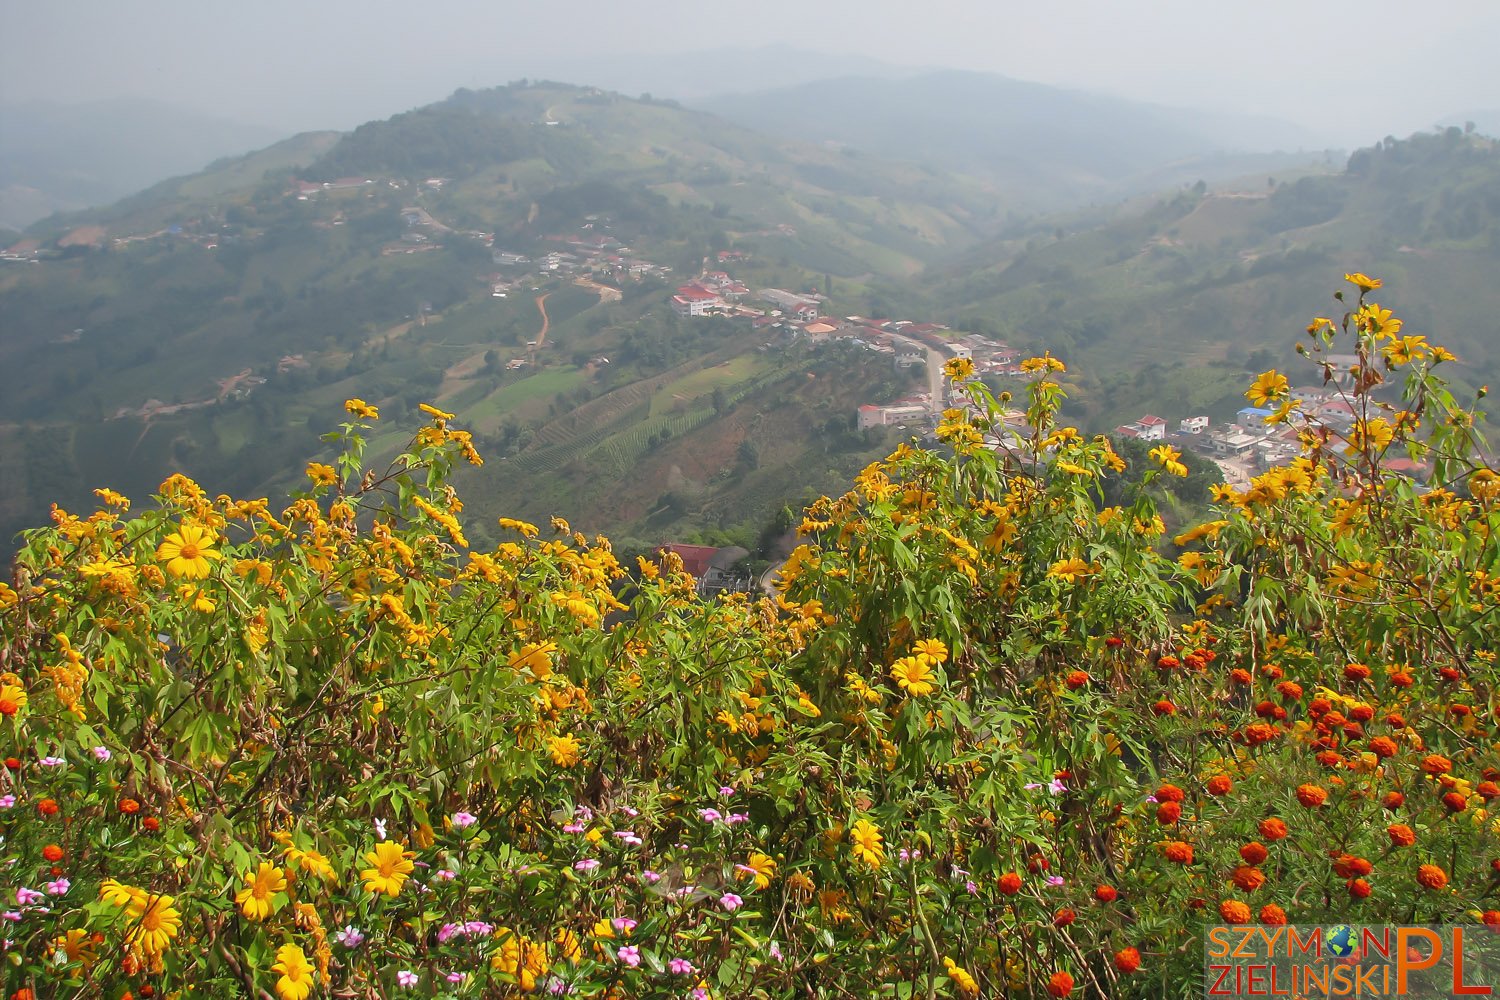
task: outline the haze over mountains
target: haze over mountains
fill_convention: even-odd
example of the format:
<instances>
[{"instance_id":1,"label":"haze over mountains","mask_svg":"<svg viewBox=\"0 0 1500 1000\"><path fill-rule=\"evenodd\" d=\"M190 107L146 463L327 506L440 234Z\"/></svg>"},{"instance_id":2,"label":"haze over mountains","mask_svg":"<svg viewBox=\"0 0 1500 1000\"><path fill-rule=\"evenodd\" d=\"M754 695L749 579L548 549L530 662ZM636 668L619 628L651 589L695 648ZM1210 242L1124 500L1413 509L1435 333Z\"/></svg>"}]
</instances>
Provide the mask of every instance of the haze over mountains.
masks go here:
<instances>
[{"instance_id":1,"label":"haze over mountains","mask_svg":"<svg viewBox=\"0 0 1500 1000\"><path fill-rule=\"evenodd\" d=\"M791 289L829 316L927 321L1068 358L1072 412L1091 430L1106 429L1143 406L1232 414L1256 350L1283 353L1345 268L1377 270L1416 305L1411 321L1462 352L1476 381L1496 368L1494 261L1500 253L1500 166L1494 141L1456 129L1338 157L1216 158L1229 140L1198 117L966 74L938 74L906 80L816 84L741 100L738 115L769 108L780 137L661 99L643 100L589 87L536 83L473 91L343 133L307 133L102 207L36 224L0 268L0 532L38 522L48 499L77 504L100 484L140 494L177 469L234 492L278 495L293 487L284 456L314 453L346 396L364 396L386 414L377 455L397 448L403 414L425 401L461 414L491 462L476 472L475 515L567 513L577 524L640 539L736 524L748 532L810 489L833 489L893 440L854 428L855 407L921 389L921 375L834 336L815 342L781 318L678 316L672 290L703 270L748 290ZM889 88L900 123L858 107L857 87ZM1176 171L1185 180L1154 196L1120 199ZM982 92L984 113L952 110ZM824 96L799 111L787 93Z\"/></svg>"}]
</instances>

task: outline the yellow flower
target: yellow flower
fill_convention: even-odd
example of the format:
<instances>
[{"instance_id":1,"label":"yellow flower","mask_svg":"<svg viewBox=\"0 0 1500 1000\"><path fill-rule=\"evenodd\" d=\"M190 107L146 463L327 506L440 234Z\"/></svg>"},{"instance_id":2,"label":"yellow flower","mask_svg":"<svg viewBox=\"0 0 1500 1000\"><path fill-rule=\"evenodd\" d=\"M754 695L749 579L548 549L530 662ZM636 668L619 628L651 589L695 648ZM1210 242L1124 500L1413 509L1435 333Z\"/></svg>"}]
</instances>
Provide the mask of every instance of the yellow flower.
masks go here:
<instances>
[{"instance_id":1,"label":"yellow flower","mask_svg":"<svg viewBox=\"0 0 1500 1000\"><path fill-rule=\"evenodd\" d=\"M944 363L943 370L945 375L952 380L961 380L971 377L974 371L972 359L955 357Z\"/></svg>"},{"instance_id":2,"label":"yellow flower","mask_svg":"<svg viewBox=\"0 0 1500 1000\"><path fill-rule=\"evenodd\" d=\"M279 947L276 954L277 960L272 966L272 971L282 973L273 986L281 1000L304 1000L312 992L314 975L312 967L302 949L294 944L286 944Z\"/></svg>"},{"instance_id":3,"label":"yellow flower","mask_svg":"<svg viewBox=\"0 0 1500 1000\"><path fill-rule=\"evenodd\" d=\"M560 767L571 767L578 763L581 758L581 746L577 738L571 735L548 736L547 744L549 753L554 764Z\"/></svg>"},{"instance_id":4,"label":"yellow flower","mask_svg":"<svg viewBox=\"0 0 1500 1000\"><path fill-rule=\"evenodd\" d=\"M891 667L890 674L900 687L913 697L920 697L930 694L935 690L934 675L931 669L932 660L925 656L919 655L904 657L898 660Z\"/></svg>"},{"instance_id":5,"label":"yellow flower","mask_svg":"<svg viewBox=\"0 0 1500 1000\"><path fill-rule=\"evenodd\" d=\"M54 938L52 944L54 952L63 952L68 963L80 963L85 970L90 969L97 957L95 944L87 929L75 928L67 931L65 935L60 935Z\"/></svg>"},{"instance_id":6,"label":"yellow flower","mask_svg":"<svg viewBox=\"0 0 1500 1000\"><path fill-rule=\"evenodd\" d=\"M1167 445L1161 445L1152 449L1149 454L1150 458L1162 465L1165 470L1170 474L1182 477L1187 476L1188 471L1185 465L1179 461L1181 454L1177 449Z\"/></svg>"},{"instance_id":7,"label":"yellow flower","mask_svg":"<svg viewBox=\"0 0 1500 1000\"><path fill-rule=\"evenodd\" d=\"M169 534L159 545L156 556L157 560L167 563L167 570L172 576L199 579L207 577L211 571L210 562L221 559L220 553L213 547L217 541L216 534L192 522L184 522L177 531Z\"/></svg>"},{"instance_id":8,"label":"yellow flower","mask_svg":"<svg viewBox=\"0 0 1500 1000\"><path fill-rule=\"evenodd\" d=\"M310 849L305 851L289 845L284 852L288 865L297 867L306 873L332 880L335 876L335 872L330 860L316 850Z\"/></svg>"},{"instance_id":9,"label":"yellow flower","mask_svg":"<svg viewBox=\"0 0 1500 1000\"><path fill-rule=\"evenodd\" d=\"M149 957L160 956L169 948L172 940L180 930L181 914L172 905L174 900L171 896L147 894L140 890L135 890L141 897L127 908L128 931L126 937L127 947L139 950Z\"/></svg>"},{"instance_id":10,"label":"yellow flower","mask_svg":"<svg viewBox=\"0 0 1500 1000\"><path fill-rule=\"evenodd\" d=\"M246 886L236 894L235 901L248 919L258 921L266 919L274 910L274 895L285 890L286 884L284 873L271 862L261 862L256 872L243 875Z\"/></svg>"},{"instance_id":11,"label":"yellow flower","mask_svg":"<svg viewBox=\"0 0 1500 1000\"><path fill-rule=\"evenodd\" d=\"M851 850L855 860L862 862L873 868L879 868L884 858L883 839L879 828L868 820L860 818L849 832L848 837L852 845Z\"/></svg>"},{"instance_id":12,"label":"yellow flower","mask_svg":"<svg viewBox=\"0 0 1500 1000\"><path fill-rule=\"evenodd\" d=\"M443 411L427 403L422 403L418 405L421 411L442 421L450 421L454 418L454 414Z\"/></svg>"},{"instance_id":13,"label":"yellow flower","mask_svg":"<svg viewBox=\"0 0 1500 1000\"><path fill-rule=\"evenodd\" d=\"M929 657L937 663L943 663L947 661L949 652L946 646L942 641L934 639L924 639L915 643L912 652L916 655Z\"/></svg>"},{"instance_id":14,"label":"yellow flower","mask_svg":"<svg viewBox=\"0 0 1500 1000\"><path fill-rule=\"evenodd\" d=\"M552 675L552 654L558 650L554 643L548 642L537 644L526 644L519 650L512 653L508 660L508 665L515 670L528 669L536 679L544 680Z\"/></svg>"},{"instance_id":15,"label":"yellow flower","mask_svg":"<svg viewBox=\"0 0 1500 1000\"><path fill-rule=\"evenodd\" d=\"M961 995L973 997L978 995L979 991L978 983L965 969L958 965L950 958L944 957L945 971Z\"/></svg>"},{"instance_id":16,"label":"yellow flower","mask_svg":"<svg viewBox=\"0 0 1500 1000\"><path fill-rule=\"evenodd\" d=\"M398 895L404 882L415 868L412 859L414 853L406 850L404 843L386 841L376 845L374 850L365 854L365 859L372 867L361 871L364 888L373 895L385 894L391 897Z\"/></svg>"},{"instance_id":17,"label":"yellow flower","mask_svg":"<svg viewBox=\"0 0 1500 1000\"><path fill-rule=\"evenodd\" d=\"M1346 453L1352 455L1367 449L1381 451L1389 445L1393 438L1393 429L1384 418L1377 418L1372 420L1356 422L1350 433L1349 442Z\"/></svg>"},{"instance_id":18,"label":"yellow flower","mask_svg":"<svg viewBox=\"0 0 1500 1000\"><path fill-rule=\"evenodd\" d=\"M1048 577L1060 579L1068 583L1075 583L1078 578L1094 572L1094 567L1080 558L1076 557L1054 563L1048 570Z\"/></svg>"},{"instance_id":19,"label":"yellow flower","mask_svg":"<svg viewBox=\"0 0 1500 1000\"><path fill-rule=\"evenodd\" d=\"M99 896L102 901L113 906L143 908L147 895L143 890L121 883L112 878L106 878L100 885Z\"/></svg>"},{"instance_id":20,"label":"yellow flower","mask_svg":"<svg viewBox=\"0 0 1500 1000\"><path fill-rule=\"evenodd\" d=\"M316 486L335 486L339 481L339 476L335 469L325 464L316 462L309 462L306 468L306 474Z\"/></svg>"},{"instance_id":21,"label":"yellow flower","mask_svg":"<svg viewBox=\"0 0 1500 1000\"><path fill-rule=\"evenodd\" d=\"M1027 373L1053 370L1061 372L1066 372L1066 367L1062 360L1052 357L1049 352L1042 356L1029 358L1022 361L1020 367L1022 371Z\"/></svg>"},{"instance_id":22,"label":"yellow flower","mask_svg":"<svg viewBox=\"0 0 1500 1000\"><path fill-rule=\"evenodd\" d=\"M558 946L560 958L572 964L578 964L582 958L581 944L577 934L568 928L562 927L557 930L554 936L554 943Z\"/></svg>"},{"instance_id":23,"label":"yellow flower","mask_svg":"<svg viewBox=\"0 0 1500 1000\"><path fill-rule=\"evenodd\" d=\"M28 704L28 696L26 690L17 683L7 681L0 684L0 715L7 716L13 716Z\"/></svg>"},{"instance_id":24,"label":"yellow flower","mask_svg":"<svg viewBox=\"0 0 1500 1000\"><path fill-rule=\"evenodd\" d=\"M500 517L497 522L502 529L515 530L526 538L534 537L539 533L539 529L533 524L523 521L507 517Z\"/></svg>"},{"instance_id":25,"label":"yellow flower","mask_svg":"<svg viewBox=\"0 0 1500 1000\"><path fill-rule=\"evenodd\" d=\"M1289 392L1289 383L1285 376L1273 369L1262 373L1255 380L1245 394L1247 398L1257 406L1264 406L1268 402L1279 398Z\"/></svg>"},{"instance_id":26,"label":"yellow flower","mask_svg":"<svg viewBox=\"0 0 1500 1000\"><path fill-rule=\"evenodd\" d=\"M1383 283L1380 279L1373 279L1359 272L1345 274L1345 280L1357 286L1360 290L1363 293L1381 288Z\"/></svg>"},{"instance_id":27,"label":"yellow flower","mask_svg":"<svg viewBox=\"0 0 1500 1000\"><path fill-rule=\"evenodd\" d=\"M362 419L379 419L378 408L357 397L345 400L344 407L350 414Z\"/></svg>"},{"instance_id":28,"label":"yellow flower","mask_svg":"<svg viewBox=\"0 0 1500 1000\"><path fill-rule=\"evenodd\" d=\"M754 870L744 873L747 877L753 875L756 889L764 889L768 887L776 872L777 862L767 855L759 852L751 852L744 867Z\"/></svg>"}]
</instances>

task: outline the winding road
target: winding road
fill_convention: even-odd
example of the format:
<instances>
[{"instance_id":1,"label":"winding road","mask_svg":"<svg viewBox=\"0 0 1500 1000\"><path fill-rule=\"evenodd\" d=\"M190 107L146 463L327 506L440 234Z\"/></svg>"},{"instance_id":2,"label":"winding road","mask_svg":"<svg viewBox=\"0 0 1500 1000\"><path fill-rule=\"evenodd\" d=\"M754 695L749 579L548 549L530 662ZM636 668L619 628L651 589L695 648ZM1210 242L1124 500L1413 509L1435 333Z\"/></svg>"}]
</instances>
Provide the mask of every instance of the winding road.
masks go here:
<instances>
[{"instance_id":1,"label":"winding road","mask_svg":"<svg viewBox=\"0 0 1500 1000\"><path fill-rule=\"evenodd\" d=\"M545 301L551 292L541 294L535 299L535 303L542 318L542 325L539 333L535 341L535 349L540 349L545 341L545 338L550 326L550 321L545 306Z\"/></svg>"}]
</instances>

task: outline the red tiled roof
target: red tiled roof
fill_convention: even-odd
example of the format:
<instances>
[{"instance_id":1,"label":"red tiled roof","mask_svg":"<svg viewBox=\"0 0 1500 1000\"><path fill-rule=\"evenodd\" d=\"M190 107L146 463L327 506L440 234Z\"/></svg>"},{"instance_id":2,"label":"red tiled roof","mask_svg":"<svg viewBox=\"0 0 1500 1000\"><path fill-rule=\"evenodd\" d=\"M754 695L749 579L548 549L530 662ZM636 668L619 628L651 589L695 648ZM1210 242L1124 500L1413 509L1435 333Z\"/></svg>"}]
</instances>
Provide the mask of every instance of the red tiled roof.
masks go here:
<instances>
[{"instance_id":1,"label":"red tiled roof","mask_svg":"<svg viewBox=\"0 0 1500 1000\"><path fill-rule=\"evenodd\" d=\"M699 579L710 567L711 561L718 551L716 547L691 545L676 543L665 543L657 547L657 553L672 552L681 558L686 571L694 577Z\"/></svg>"}]
</instances>

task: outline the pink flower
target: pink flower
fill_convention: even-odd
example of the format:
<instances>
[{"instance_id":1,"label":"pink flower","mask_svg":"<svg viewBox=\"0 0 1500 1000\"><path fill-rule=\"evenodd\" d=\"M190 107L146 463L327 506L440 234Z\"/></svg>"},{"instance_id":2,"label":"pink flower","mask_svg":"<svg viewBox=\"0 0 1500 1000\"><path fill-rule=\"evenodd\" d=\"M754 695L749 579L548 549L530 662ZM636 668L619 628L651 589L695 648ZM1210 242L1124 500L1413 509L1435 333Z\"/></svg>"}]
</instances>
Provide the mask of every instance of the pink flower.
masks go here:
<instances>
[{"instance_id":1,"label":"pink flower","mask_svg":"<svg viewBox=\"0 0 1500 1000\"><path fill-rule=\"evenodd\" d=\"M731 813L726 821L730 825L746 822L750 819L747 813Z\"/></svg>"},{"instance_id":2,"label":"pink flower","mask_svg":"<svg viewBox=\"0 0 1500 1000\"><path fill-rule=\"evenodd\" d=\"M1047 884L1054 887L1063 885L1065 880L1059 876L1053 875L1046 878Z\"/></svg>"},{"instance_id":3,"label":"pink flower","mask_svg":"<svg viewBox=\"0 0 1500 1000\"><path fill-rule=\"evenodd\" d=\"M457 873L451 870L445 869L441 869L435 873L435 877L442 881L451 881L457 877Z\"/></svg>"},{"instance_id":4,"label":"pink flower","mask_svg":"<svg viewBox=\"0 0 1500 1000\"><path fill-rule=\"evenodd\" d=\"M474 824L478 821L476 816L467 812L461 811L452 815L452 823L456 828L463 829L468 827Z\"/></svg>"},{"instance_id":5,"label":"pink flower","mask_svg":"<svg viewBox=\"0 0 1500 1000\"><path fill-rule=\"evenodd\" d=\"M636 920L628 918L619 917L611 919L611 924L615 931L625 934L629 934L639 924Z\"/></svg>"},{"instance_id":6,"label":"pink flower","mask_svg":"<svg viewBox=\"0 0 1500 1000\"><path fill-rule=\"evenodd\" d=\"M690 975L696 970L689 960L682 958L674 958L669 961L668 966L669 971L675 975Z\"/></svg>"},{"instance_id":7,"label":"pink flower","mask_svg":"<svg viewBox=\"0 0 1500 1000\"><path fill-rule=\"evenodd\" d=\"M616 831L612 834L626 844L633 846L639 846L642 842L641 838L632 831L626 830L624 831Z\"/></svg>"},{"instance_id":8,"label":"pink flower","mask_svg":"<svg viewBox=\"0 0 1500 1000\"><path fill-rule=\"evenodd\" d=\"M13 807L16 801L16 796L12 794L7 794L0 797L0 809L9 809Z\"/></svg>"},{"instance_id":9,"label":"pink flower","mask_svg":"<svg viewBox=\"0 0 1500 1000\"><path fill-rule=\"evenodd\" d=\"M779 961L783 959L783 954L778 942L772 941L769 946L768 953L773 960Z\"/></svg>"},{"instance_id":10,"label":"pink flower","mask_svg":"<svg viewBox=\"0 0 1500 1000\"><path fill-rule=\"evenodd\" d=\"M576 862L573 867L578 871L589 872L595 870L601 866L601 862L598 859L588 858Z\"/></svg>"},{"instance_id":11,"label":"pink flower","mask_svg":"<svg viewBox=\"0 0 1500 1000\"><path fill-rule=\"evenodd\" d=\"M585 824L578 822L570 822L563 827L564 832L572 834L582 834L586 829Z\"/></svg>"},{"instance_id":12,"label":"pink flower","mask_svg":"<svg viewBox=\"0 0 1500 1000\"><path fill-rule=\"evenodd\" d=\"M721 813L718 810L710 808L699 809L699 815L703 822L710 823L717 822L723 818Z\"/></svg>"},{"instance_id":13,"label":"pink flower","mask_svg":"<svg viewBox=\"0 0 1500 1000\"><path fill-rule=\"evenodd\" d=\"M20 906L27 906L41 902L45 899L45 895L41 893L26 887L19 887L16 891L16 903Z\"/></svg>"},{"instance_id":14,"label":"pink flower","mask_svg":"<svg viewBox=\"0 0 1500 1000\"><path fill-rule=\"evenodd\" d=\"M721 796L727 797L733 795L735 791L733 787L725 785L719 787L718 791Z\"/></svg>"},{"instance_id":15,"label":"pink flower","mask_svg":"<svg viewBox=\"0 0 1500 1000\"><path fill-rule=\"evenodd\" d=\"M650 870L646 870L641 873L641 879L649 884L654 884L660 880L662 876L657 872Z\"/></svg>"},{"instance_id":16,"label":"pink flower","mask_svg":"<svg viewBox=\"0 0 1500 1000\"><path fill-rule=\"evenodd\" d=\"M638 947L631 945L619 947L617 954L617 958L622 962L632 967L638 967L641 961Z\"/></svg>"},{"instance_id":17,"label":"pink flower","mask_svg":"<svg viewBox=\"0 0 1500 1000\"><path fill-rule=\"evenodd\" d=\"M446 979L451 983L461 983L467 978L467 974L460 972L454 972L447 974Z\"/></svg>"},{"instance_id":18,"label":"pink flower","mask_svg":"<svg viewBox=\"0 0 1500 1000\"><path fill-rule=\"evenodd\" d=\"M732 893L726 893L721 897L719 902L724 909L729 912L733 912L743 905L743 900L739 895Z\"/></svg>"},{"instance_id":19,"label":"pink flower","mask_svg":"<svg viewBox=\"0 0 1500 1000\"><path fill-rule=\"evenodd\" d=\"M397 980L400 985L407 988L415 987L418 983L420 978L418 974L408 970L402 970L397 973Z\"/></svg>"},{"instance_id":20,"label":"pink flower","mask_svg":"<svg viewBox=\"0 0 1500 1000\"><path fill-rule=\"evenodd\" d=\"M93 748L92 752L98 762L106 762L111 759L112 754L110 750L103 746L98 746Z\"/></svg>"},{"instance_id":21,"label":"pink flower","mask_svg":"<svg viewBox=\"0 0 1500 1000\"><path fill-rule=\"evenodd\" d=\"M55 896L65 895L70 890L70 881L65 878L61 878L54 881L48 882L45 887L47 894Z\"/></svg>"}]
</instances>

